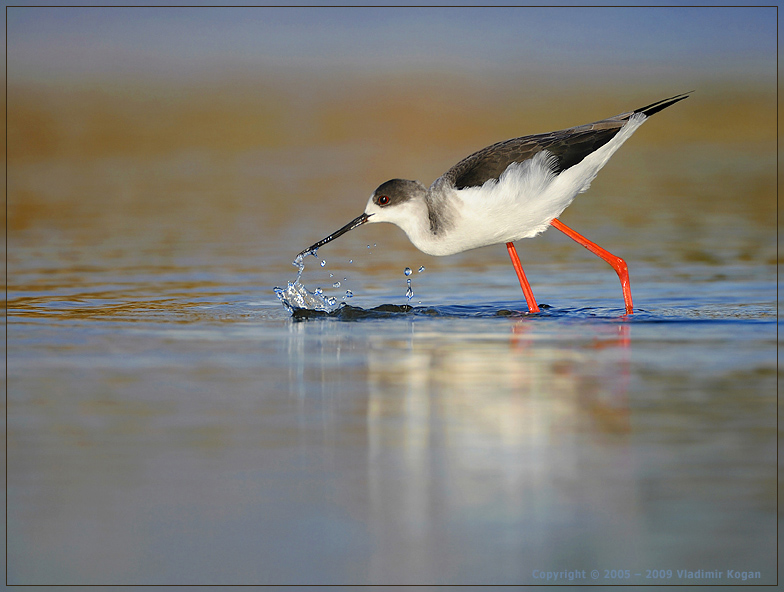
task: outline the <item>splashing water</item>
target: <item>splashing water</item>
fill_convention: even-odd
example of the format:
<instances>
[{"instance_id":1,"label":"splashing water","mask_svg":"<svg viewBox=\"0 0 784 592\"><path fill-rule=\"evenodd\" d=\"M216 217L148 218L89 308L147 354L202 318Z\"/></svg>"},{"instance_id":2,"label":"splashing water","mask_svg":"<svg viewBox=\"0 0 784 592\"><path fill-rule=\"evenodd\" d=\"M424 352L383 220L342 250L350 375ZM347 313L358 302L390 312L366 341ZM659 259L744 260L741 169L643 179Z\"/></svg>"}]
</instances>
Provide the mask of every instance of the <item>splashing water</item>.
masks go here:
<instances>
[{"instance_id":1,"label":"splashing water","mask_svg":"<svg viewBox=\"0 0 784 592\"><path fill-rule=\"evenodd\" d=\"M274 291L277 297L289 311L296 314L296 311L312 311L318 313L332 313L348 305L345 301L355 296L351 290L346 290L339 303L337 297L327 296L321 287L317 287L312 291L308 290L300 281L305 267L305 257L312 254L319 262L321 268L327 264L326 260L319 260L317 256L317 249L303 255L299 255L292 263L299 269L294 282L289 281L286 288L275 287ZM409 302L413 299L414 293L411 283L412 268L405 267L404 274L407 278L407 285L406 296ZM338 288L342 285L340 281L336 280L332 284L332 288ZM424 272L424 266L419 266L418 273ZM328 277L333 278L334 274L330 273ZM342 282L346 282L348 278L344 277ZM348 262L353 264L353 258Z\"/></svg>"},{"instance_id":2,"label":"splashing water","mask_svg":"<svg viewBox=\"0 0 784 592\"><path fill-rule=\"evenodd\" d=\"M324 297L322 288L317 288L312 292L299 282L305 266L303 255L299 255L292 264L298 267L298 272L294 282L289 281L286 288L275 287L274 291L277 297L291 313L296 309L304 309L316 311L331 312L336 308L337 303L337 299L333 297ZM322 267L327 263L323 260L321 263ZM316 255L316 250L308 254Z\"/></svg>"},{"instance_id":3,"label":"splashing water","mask_svg":"<svg viewBox=\"0 0 784 592\"><path fill-rule=\"evenodd\" d=\"M405 281L407 281L407 287L406 296L409 302L410 302L414 295L414 293L411 284L411 279L409 278ZM411 268L407 267L404 270L404 274L406 277L411 276L412 272Z\"/></svg>"}]
</instances>

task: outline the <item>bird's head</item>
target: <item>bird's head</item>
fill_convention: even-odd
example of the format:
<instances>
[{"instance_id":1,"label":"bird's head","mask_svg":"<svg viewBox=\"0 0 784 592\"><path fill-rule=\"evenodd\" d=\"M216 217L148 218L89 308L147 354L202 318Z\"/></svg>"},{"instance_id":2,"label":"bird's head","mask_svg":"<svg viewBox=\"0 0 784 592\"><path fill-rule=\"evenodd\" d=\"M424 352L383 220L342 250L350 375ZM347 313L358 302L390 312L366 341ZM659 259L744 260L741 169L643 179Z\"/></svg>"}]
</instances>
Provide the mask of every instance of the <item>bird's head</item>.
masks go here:
<instances>
[{"instance_id":1,"label":"bird's head","mask_svg":"<svg viewBox=\"0 0 784 592\"><path fill-rule=\"evenodd\" d=\"M390 222L404 229L407 222L415 216L413 210L417 204L422 204L427 192L426 188L421 182L401 179L392 179L379 186L370 197L365 208L365 214L372 217L371 222Z\"/></svg>"},{"instance_id":2,"label":"bird's head","mask_svg":"<svg viewBox=\"0 0 784 592\"><path fill-rule=\"evenodd\" d=\"M415 222L417 206L421 208L428 190L421 182L401 179L394 179L384 183L377 188L369 198L364 213L353 220L335 232L301 252L298 256L304 256L315 251L325 244L341 236L350 230L368 222L391 222L406 231Z\"/></svg>"}]
</instances>

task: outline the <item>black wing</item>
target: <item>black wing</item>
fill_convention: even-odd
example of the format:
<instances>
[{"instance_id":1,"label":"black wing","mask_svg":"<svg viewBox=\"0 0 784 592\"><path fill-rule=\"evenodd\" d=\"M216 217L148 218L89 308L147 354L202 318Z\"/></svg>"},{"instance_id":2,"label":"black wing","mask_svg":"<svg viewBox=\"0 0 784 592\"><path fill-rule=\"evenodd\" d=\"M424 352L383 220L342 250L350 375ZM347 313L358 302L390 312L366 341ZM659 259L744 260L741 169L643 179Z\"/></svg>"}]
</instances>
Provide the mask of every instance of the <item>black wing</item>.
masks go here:
<instances>
[{"instance_id":1,"label":"black wing","mask_svg":"<svg viewBox=\"0 0 784 592\"><path fill-rule=\"evenodd\" d=\"M458 189L481 185L491 179L498 179L510 164L527 160L543 150L549 151L556 159L554 172L558 173L579 163L587 156L611 140L634 113L642 113L649 116L687 97L688 93L657 102L642 108L597 122L549 133L525 136L500 142L485 148L463 159L442 176Z\"/></svg>"}]
</instances>

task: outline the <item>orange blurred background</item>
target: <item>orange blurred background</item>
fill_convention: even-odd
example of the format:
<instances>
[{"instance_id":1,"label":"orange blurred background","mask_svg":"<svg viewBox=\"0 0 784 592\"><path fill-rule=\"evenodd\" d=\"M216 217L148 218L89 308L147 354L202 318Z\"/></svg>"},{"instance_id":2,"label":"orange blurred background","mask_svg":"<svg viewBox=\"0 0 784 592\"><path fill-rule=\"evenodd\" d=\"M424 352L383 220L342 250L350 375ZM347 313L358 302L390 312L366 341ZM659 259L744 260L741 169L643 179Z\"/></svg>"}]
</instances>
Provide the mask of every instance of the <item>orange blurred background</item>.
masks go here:
<instances>
[{"instance_id":1,"label":"orange blurred background","mask_svg":"<svg viewBox=\"0 0 784 592\"><path fill-rule=\"evenodd\" d=\"M287 267L290 255L356 216L377 184L394 177L419 179L427 184L471 151L510 137L559 129L611 116L681 92L694 90L692 98L651 119L601 173L587 196L578 198L567 212L583 231L610 223L631 228L665 224L687 252L695 231L714 235L720 248L722 228L744 227L740 241L759 241L748 256L769 262L775 227L776 131L775 53L767 51L771 24L764 11L578 11L514 10L460 11L242 11L85 9L81 11L9 9L8 136L8 224L10 245L60 238L98 244L110 237L185 245L234 242L255 245L260 235L274 238ZM396 228L375 231L395 248L410 248ZM718 44L724 21L748 21ZM627 32L606 23L614 19L638 29ZM393 34L403 27L407 44L394 42ZM534 38L534 31L549 26L544 39ZM509 49L518 38L536 42ZM232 54L234 37L247 41ZM677 37L690 26L692 38ZM638 16L652 15L648 25Z\"/></svg>"}]
</instances>

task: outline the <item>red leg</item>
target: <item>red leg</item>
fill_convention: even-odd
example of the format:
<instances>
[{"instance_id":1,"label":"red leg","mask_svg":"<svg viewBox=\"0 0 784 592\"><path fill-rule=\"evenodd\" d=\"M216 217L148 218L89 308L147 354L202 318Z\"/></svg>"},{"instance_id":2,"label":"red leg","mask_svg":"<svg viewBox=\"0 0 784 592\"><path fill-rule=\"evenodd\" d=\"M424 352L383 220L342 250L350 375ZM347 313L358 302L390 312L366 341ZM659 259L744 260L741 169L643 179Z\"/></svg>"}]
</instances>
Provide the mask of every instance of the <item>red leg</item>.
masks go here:
<instances>
[{"instance_id":1,"label":"red leg","mask_svg":"<svg viewBox=\"0 0 784 592\"><path fill-rule=\"evenodd\" d=\"M625 304L626 314L633 314L632 297L630 287L628 269L626 262L621 258L610 253L563 224L557 219L553 219L550 225L559 230L601 258L612 266L617 273L621 283Z\"/></svg>"},{"instance_id":2,"label":"red leg","mask_svg":"<svg viewBox=\"0 0 784 592\"><path fill-rule=\"evenodd\" d=\"M512 242L506 243L506 245L513 265L516 272L530 312L539 312L540 310L535 300L533 293L525 275L514 245Z\"/></svg>"}]
</instances>

